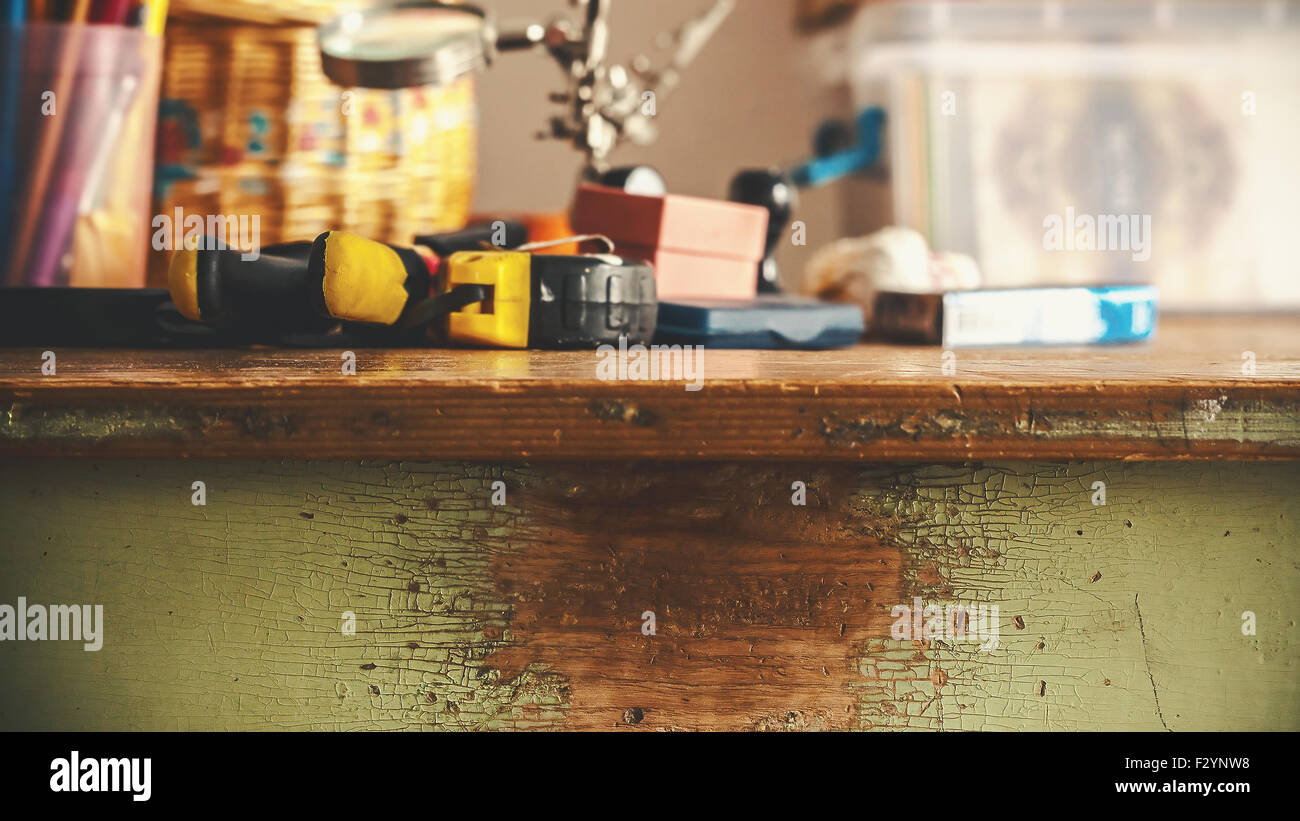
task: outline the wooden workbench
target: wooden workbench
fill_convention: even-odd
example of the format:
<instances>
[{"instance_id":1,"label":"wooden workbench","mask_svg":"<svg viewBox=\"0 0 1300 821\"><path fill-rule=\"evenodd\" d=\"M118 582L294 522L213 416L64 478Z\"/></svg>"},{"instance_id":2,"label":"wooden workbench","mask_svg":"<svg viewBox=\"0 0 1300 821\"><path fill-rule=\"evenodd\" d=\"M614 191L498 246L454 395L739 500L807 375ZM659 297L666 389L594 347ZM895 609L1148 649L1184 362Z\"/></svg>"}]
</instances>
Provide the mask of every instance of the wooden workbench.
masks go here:
<instances>
[{"instance_id":1,"label":"wooden workbench","mask_svg":"<svg viewBox=\"0 0 1300 821\"><path fill-rule=\"evenodd\" d=\"M356 350L356 375L341 374L342 351L56 351L57 373L41 375L42 350L0 350L0 602L103 603L108 627L100 652L65 642L0 643L0 729L198 729L559 728L1300 729L1295 611L1300 603L1300 317L1168 320L1152 345L1094 349L958 350L948 375L939 349L871 346L820 354L706 351L702 390L686 392L682 382L600 382L589 353ZM914 600L999 605L1000 645L989 653L965 642L892 640L891 609ZM792 504L796 481L806 487L806 505Z\"/></svg>"},{"instance_id":2,"label":"wooden workbench","mask_svg":"<svg viewBox=\"0 0 1300 821\"><path fill-rule=\"evenodd\" d=\"M593 352L357 350L355 375L342 374L342 351L231 350L158 352L58 350L55 377L41 375L42 350L0 351L0 401L9 411L0 428L0 454L124 458L464 459L487 460L756 459L861 460L1300 458L1300 320L1292 317L1185 319L1164 324L1154 344L1088 349L1000 349L957 351L948 376L938 348L873 345L835 352L705 351L702 390L686 391L683 382L600 381ZM1247 351L1256 358L1253 376L1242 373Z\"/></svg>"}]
</instances>

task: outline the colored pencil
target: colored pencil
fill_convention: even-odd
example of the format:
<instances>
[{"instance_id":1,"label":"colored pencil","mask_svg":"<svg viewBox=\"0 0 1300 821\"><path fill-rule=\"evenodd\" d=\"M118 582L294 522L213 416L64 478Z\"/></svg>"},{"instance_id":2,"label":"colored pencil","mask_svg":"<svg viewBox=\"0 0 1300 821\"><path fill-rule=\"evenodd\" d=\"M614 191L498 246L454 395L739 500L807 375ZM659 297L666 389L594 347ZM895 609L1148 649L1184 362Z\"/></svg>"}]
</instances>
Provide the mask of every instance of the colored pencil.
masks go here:
<instances>
[{"instance_id":1,"label":"colored pencil","mask_svg":"<svg viewBox=\"0 0 1300 821\"><path fill-rule=\"evenodd\" d=\"M168 11L168 0L147 0L147 10L145 18L145 28L147 33L156 36L162 36Z\"/></svg>"},{"instance_id":2,"label":"colored pencil","mask_svg":"<svg viewBox=\"0 0 1300 821\"><path fill-rule=\"evenodd\" d=\"M20 79L23 49L22 31L26 20L26 0L2 0L0 6L6 49L3 71L0 75L0 249L7 248L13 211L18 187L15 178L18 171L16 160L18 146L17 135L19 118L18 111L21 84Z\"/></svg>"},{"instance_id":3,"label":"colored pencil","mask_svg":"<svg viewBox=\"0 0 1300 821\"><path fill-rule=\"evenodd\" d=\"M106 129L112 118L112 107L119 102L117 91L125 70L121 53L127 29L119 27L117 31L98 27L98 31L86 33L82 38L76 79L73 92L78 102L76 116L64 129L58 163L41 205L44 210L43 221L39 224L38 241L31 249L26 274L34 285L68 285L63 260L68 259L80 204L86 188L91 187L95 158L100 148L112 148L116 140Z\"/></svg>"},{"instance_id":4,"label":"colored pencil","mask_svg":"<svg viewBox=\"0 0 1300 821\"><path fill-rule=\"evenodd\" d=\"M89 18L89 22L99 24L124 25L132 0L93 0Z\"/></svg>"},{"instance_id":5,"label":"colored pencil","mask_svg":"<svg viewBox=\"0 0 1300 821\"><path fill-rule=\"evenodd\" d=\"M67 250L74 247L76 222L83 209L91 207L106 174L122 122L118 109L129 106L133 96L130 92L138 82L138 58L128 46L126 54L121 53L126 40L110 31L103 31L84 41L75 93L81 102L78 121L64 133L65 145L59 170L49 189L45 218L40 234L41 242L32 251L28 274L35 282L67 285L76 259L69 267L64 265ZM92 23L122 26L129 9L129 0L92 0L89 18Z\"/></svg>"},{"instance_id":6,"label":"colored pencil","mask_svg":"<svg viewBox=\"0 0 1300 821\"><path fill-rule=\"evenodd\" d=\"M72 113L68 108L80 52L80 43L83 27L75 24L86 23L89 14L90 0L74 0L69 22L74 24L69 29L55 62L58 67L54 96L57 114L44 118L46 128L34 143L35 155L29 183L25 188L27 206L19 216L19 227L12 249L10 275L10 284L22 284L24 269L37 232L42 204L46 203L65 123ZM38 279L27 284L40 286L54 283Z\"/></svg>"},{"instance_id":7,"label":"colored pencil","mask_svg":"<svg viewBox=\"0 0 1300 821\"><path fill-rule=\"evenodd\" d=\"M82 224L91 225L94 213L99 207L114 167L113 156L121 147L120 140L127 117L131 112L144 70L141 57L134 49L126 48L117 58L105 104L106 109L102 124L94 132L94 145L86 149L87 164L86 171L77 195L79 199L71 231L75 257L70 284L77 286L85 284L97 285L102 283L86 280L86 273L92 269L102 273L103 265L93 266L90 259L82 259L83 250L79 241ZM117 24L126 24L130 15L130 3L122 2L108 21ZM96 0L98 4L112 0Z\"/></svg>"}]
</instances>

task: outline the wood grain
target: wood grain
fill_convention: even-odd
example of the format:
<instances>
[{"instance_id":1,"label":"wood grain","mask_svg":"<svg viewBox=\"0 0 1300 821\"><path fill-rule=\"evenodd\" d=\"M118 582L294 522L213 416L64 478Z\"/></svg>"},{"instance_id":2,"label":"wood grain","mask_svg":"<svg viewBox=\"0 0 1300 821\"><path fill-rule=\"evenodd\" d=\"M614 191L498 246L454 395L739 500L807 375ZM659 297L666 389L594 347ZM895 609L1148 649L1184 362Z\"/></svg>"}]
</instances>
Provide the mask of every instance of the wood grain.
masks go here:
<instances>
[{"instance_id":1,"label":"wood grain","mask_svg":"<svg viewBox=\"0 0 1300 821\"><path fill-rule=\"evenodd\" d=\"M1081 463L858 468L840 464L661 465L392 463L60 462L11 463L0 474L0 603L102 604L105 623L102 650L87 653L75 642L0 642L0 730L437 730L598 728L625 731L722 729L1139 730L1300 730L1296 610L1300 603L1300 521L1294 503L1300 463ZM928 602L997 605L1000 643L989 652L963 641L893 639L891 609L918 596ZM206 506L191 505L193 481L206 482ZM794 481L806 483L807 506L791 505ZM506 505L490 501L495 481L506 484ZM1092 504L1097 481L1107 483L1106 505ZM656 613L655 635L641 631L645 611ZM341 630L348 612L357 616L354 636ZM1257 620L1254 634L1242 634L1247 611Z\"/></svg>"},{"instance_id":2,"label":"wood grain","mask_svg":"<svg viewBox=\"0 0 1300 821\"><path fill-rule=\"evenodd\" d=\"M1155 343L1125 347L961 350L956 352L955 375L943 375L939 349L870 345L834 352L705 351L702 390L687 391L682 381L600 381L594 352L358 350L356 375L341 374L341 351L232 350L155 352L59 350L57 375L42 377L40 350L0 350L0 455L127 458L528 459L817 459L839 461L945 461L971 459L1292 459L1300 457L1300 317L1184 317L1163 322ZM1242 373L1245 352L1255 355L1255 373Z\"/></svg>"}]
</instances>

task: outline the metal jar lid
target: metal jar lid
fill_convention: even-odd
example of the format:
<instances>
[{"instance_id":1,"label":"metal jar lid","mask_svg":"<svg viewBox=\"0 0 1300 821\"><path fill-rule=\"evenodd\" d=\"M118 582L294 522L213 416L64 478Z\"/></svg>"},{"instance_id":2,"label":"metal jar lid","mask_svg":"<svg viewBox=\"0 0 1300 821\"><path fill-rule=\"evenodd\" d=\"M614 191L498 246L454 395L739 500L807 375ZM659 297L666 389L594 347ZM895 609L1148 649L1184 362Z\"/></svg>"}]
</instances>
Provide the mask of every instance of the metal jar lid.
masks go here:
<instances>
[{"instance_id":1,"label":"metal jar lid","mask_svg":"<svg viewBox=\"0 0 1300 821\"><path fill-rule=\"evenodd\" d=\"M476 7L418 0L406 0L392 4L346 13L321 25L317 32L324 74L339 86L380 89L396 89L433 85L445 85L486 66L495 36L493 24L484 11Z\"/></svg>"}]
</instances>

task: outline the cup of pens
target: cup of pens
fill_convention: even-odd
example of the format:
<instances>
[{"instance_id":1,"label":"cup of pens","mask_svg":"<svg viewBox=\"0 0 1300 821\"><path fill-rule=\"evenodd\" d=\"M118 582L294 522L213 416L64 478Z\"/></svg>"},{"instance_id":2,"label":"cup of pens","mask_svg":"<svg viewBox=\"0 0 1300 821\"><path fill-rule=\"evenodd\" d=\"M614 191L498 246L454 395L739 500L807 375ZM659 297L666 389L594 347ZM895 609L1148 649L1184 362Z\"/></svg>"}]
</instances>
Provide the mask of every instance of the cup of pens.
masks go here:
<instances>
[{"instance_id":1,"label":"cup of pens","mask_svg":"<svg viewBox=\"0 0 1300 821\"><path fill-rule=\"evenodd\" d=\"M0 61L0 259L6 287L143 288L151 233L150 211L155 128L162 55L161 20L152 22L149 5L121 0L73 0L62 4L0 0L5 13Z\"/></svg>"}]
</instances>

